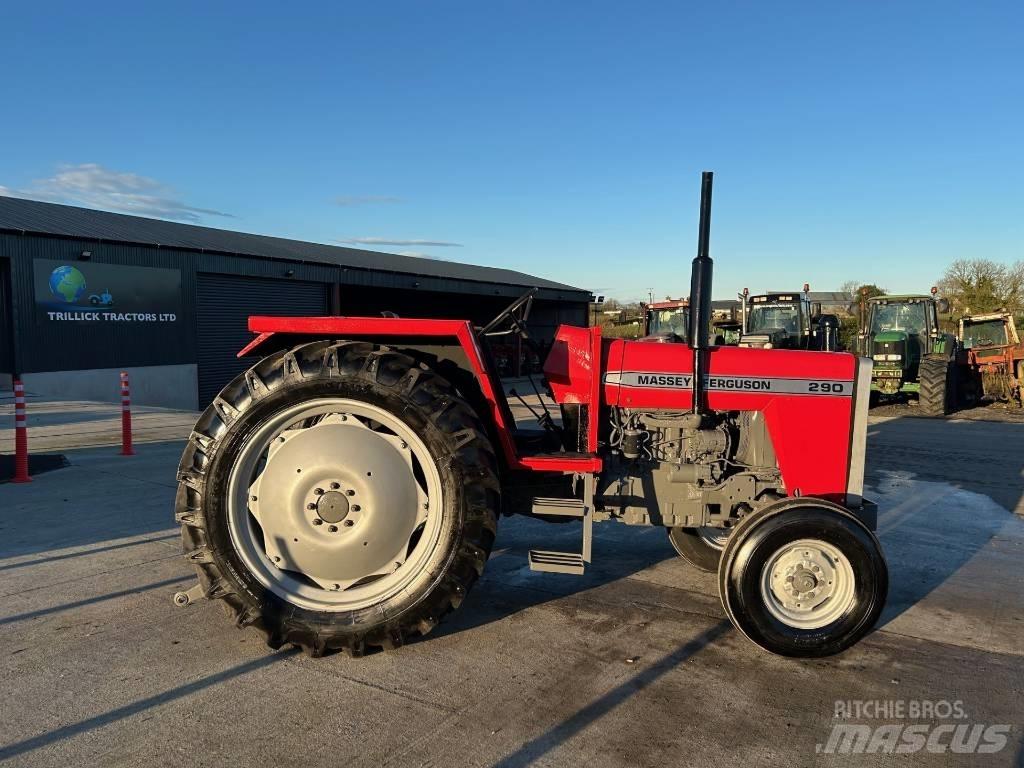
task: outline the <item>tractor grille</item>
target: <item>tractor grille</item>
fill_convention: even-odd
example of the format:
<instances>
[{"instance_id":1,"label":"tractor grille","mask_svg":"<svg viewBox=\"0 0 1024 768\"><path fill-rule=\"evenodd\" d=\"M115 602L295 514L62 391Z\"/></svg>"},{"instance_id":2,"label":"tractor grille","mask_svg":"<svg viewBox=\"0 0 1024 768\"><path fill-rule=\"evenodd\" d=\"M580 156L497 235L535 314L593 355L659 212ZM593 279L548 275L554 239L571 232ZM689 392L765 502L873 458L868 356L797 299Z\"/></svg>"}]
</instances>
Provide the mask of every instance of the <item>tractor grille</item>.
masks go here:
<instances>
[{"instance_id":1,"label":"tractor grille","mask_svg":"<svg viewBox=\"0 0 1024 768\"><path fill-rule=\"evenodd\" d=\"M885 367L902 368L906 359L906 343L903 339L891 341L874 341L872 347L872 357L876 367Z\"/></svg>"}]
</instances>

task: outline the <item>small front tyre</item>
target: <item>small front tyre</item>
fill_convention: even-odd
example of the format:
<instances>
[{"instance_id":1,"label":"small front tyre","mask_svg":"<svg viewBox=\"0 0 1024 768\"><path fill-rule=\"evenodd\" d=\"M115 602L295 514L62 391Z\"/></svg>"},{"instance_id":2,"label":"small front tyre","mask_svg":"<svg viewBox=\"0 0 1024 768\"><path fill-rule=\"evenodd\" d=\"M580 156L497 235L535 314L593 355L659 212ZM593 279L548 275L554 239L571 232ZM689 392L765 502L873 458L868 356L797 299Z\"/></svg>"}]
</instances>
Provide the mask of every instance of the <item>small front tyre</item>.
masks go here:
<instances>
[{"instance_id":1,"label":"small front tyre","mask_svg":"<svg viewBox=\"0 0 1024 768\"><path fill-rule=\"evenodd\" d=\"M723 552L718 572L721 598L727 615L737 628L755 644L773 653L793 657L824 657L842 652L865 636L877 622L885 603L888 586L887 567L879 543L871 531L849 511L821 499L800 498L782 500L743 518L734 530Z\"/></svg>"},{"instance_id":2,"label":"small front tyre","mask_svg":"<svg viewBox=\"0 0 1024 768\"><path fill-rule=\"evenodd\" d=\"M673 527L667 529L670 542L679 556L692 566L707 572L713 572L717 571L721 555L730 533L729 529L706 526L693 528L683 527Z\"/></svg>"}]
</instances>

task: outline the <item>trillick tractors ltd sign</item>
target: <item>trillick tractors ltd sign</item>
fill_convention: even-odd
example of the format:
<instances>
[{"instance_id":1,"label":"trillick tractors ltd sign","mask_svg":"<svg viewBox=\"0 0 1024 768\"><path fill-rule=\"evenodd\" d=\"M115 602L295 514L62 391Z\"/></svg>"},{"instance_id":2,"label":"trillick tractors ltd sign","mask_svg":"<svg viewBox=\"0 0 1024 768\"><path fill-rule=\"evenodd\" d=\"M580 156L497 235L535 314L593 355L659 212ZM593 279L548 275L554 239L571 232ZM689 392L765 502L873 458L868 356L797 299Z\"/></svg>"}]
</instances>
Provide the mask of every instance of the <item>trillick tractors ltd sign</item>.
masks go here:
<instances>
[{"instance_id":1,"label":"trillick tractors ltd sign","mask_svg":"<svg viewBox=\"0 0 1024 768\"><path fill-rule=\"evenodd\" d=\"M181 275L179 270L76 261L70 262L36 259L34 265L35 302L38 310L37 319L44 322L103 323L175 323L181 314Z\"/></svg>"}]
</instances>

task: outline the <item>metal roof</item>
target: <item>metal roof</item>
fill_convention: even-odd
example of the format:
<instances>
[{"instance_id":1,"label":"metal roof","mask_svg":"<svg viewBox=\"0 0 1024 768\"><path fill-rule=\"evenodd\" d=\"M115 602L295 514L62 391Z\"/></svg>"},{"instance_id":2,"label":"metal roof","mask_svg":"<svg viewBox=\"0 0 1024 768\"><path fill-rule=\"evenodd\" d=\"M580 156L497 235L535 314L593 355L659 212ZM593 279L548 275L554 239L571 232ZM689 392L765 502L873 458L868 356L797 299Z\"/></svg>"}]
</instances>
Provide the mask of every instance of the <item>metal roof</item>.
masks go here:
<instances>
[{"instance_id":1,"label":"metal roof","mask_svg":"<svg viewBox=\"0 0 1024 768\"><path fill-rule=\"evenodd\" d=\"M811 302L836 303L848 303L853 299L852 295L846 292L840 291L811 291L806 294ZM768 291L767 294L780 294L805 295L803 291L788 290L782 291Z\"/></svg>"},{"instance_id":2,"label":"metal roof","mask_svg":"<svg viewBox=\"0 0 1024 768\"><path fill-rule=\"evenodd\" d=\"M589 295L589 291L512 270L415 257L245 233L18 198L0 196L0 231L56 236L95 241L114 242L274 259L332 264L351 268L576 292Z\"/></svg>"}]
</instances>

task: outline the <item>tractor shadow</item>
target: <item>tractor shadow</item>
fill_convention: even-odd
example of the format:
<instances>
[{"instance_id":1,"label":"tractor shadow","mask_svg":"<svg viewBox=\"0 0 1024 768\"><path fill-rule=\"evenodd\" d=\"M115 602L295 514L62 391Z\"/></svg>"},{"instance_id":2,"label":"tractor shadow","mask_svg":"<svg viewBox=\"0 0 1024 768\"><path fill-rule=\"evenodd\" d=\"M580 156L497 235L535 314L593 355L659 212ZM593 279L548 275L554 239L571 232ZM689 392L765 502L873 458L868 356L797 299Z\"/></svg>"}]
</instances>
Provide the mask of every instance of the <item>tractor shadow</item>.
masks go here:
<instances>
[{"instance_id":1,"label":"tractor shadow","mask_svg":"<svg viewBox=\"0 0 1024 768\"><path fill-rule=\"evenodd\" d=\"M869 425L865 495L879 503L878 535L889 563L889 599L880 626L899 616L951 581L947 588L951 596L965 589L977 591L992 569L984 550L996 535L1024 536L1024 483L1024 424L953 417L947 419L893 418Z\"/></svg>"},{"instance_id":2,"label":"tractor shadow","mask_svg":"<svg viewBox=\"0 0 1024 768\"><path fill-rule=\"evenodd\" d=\"M499 533L483 575L457 613L432 633L431 637L461 632L507 618L527 609L601 587L632 576L666 561L677 561L681 578L706 576L684 562L673 550L663 529L634 527L612 522L594 525L593 559L582 576L531 571L528 564L528 550L533 549L579 552L581 545L581 527L579 523L550 523L519 516L499 520Z\"/></svg>"},{"instance_id":3,"label":"tractor shadow","mask_svg":"<svg viewBox=\"0 0 1024 768\"><path fill-rule=\"evenodd\" d=\"M1024 537L1024 519L1011 513L1014 509L1024 516L1024 424L957 418L939 420L905 417L878 422L869 426L866 495L879 503L879 535L889 564L891 588L881 627L920 603L949 581L950 596L985 582L992 567L984 551L995 535L1006 534ZM552 524L517 516L500 520L498 537L483 576L460 611L440 628L439 635L462 631L506 618L532 607L591 590L640 573L667 561L678 566L680 595L692 592L717 597L715 577L688 566L675 554L663 530L609 523L595 525L594 559L583 576L530 572L526 553L532 548L579 552L580 530L578 523Z\"/></svg>"}]
</instances>

